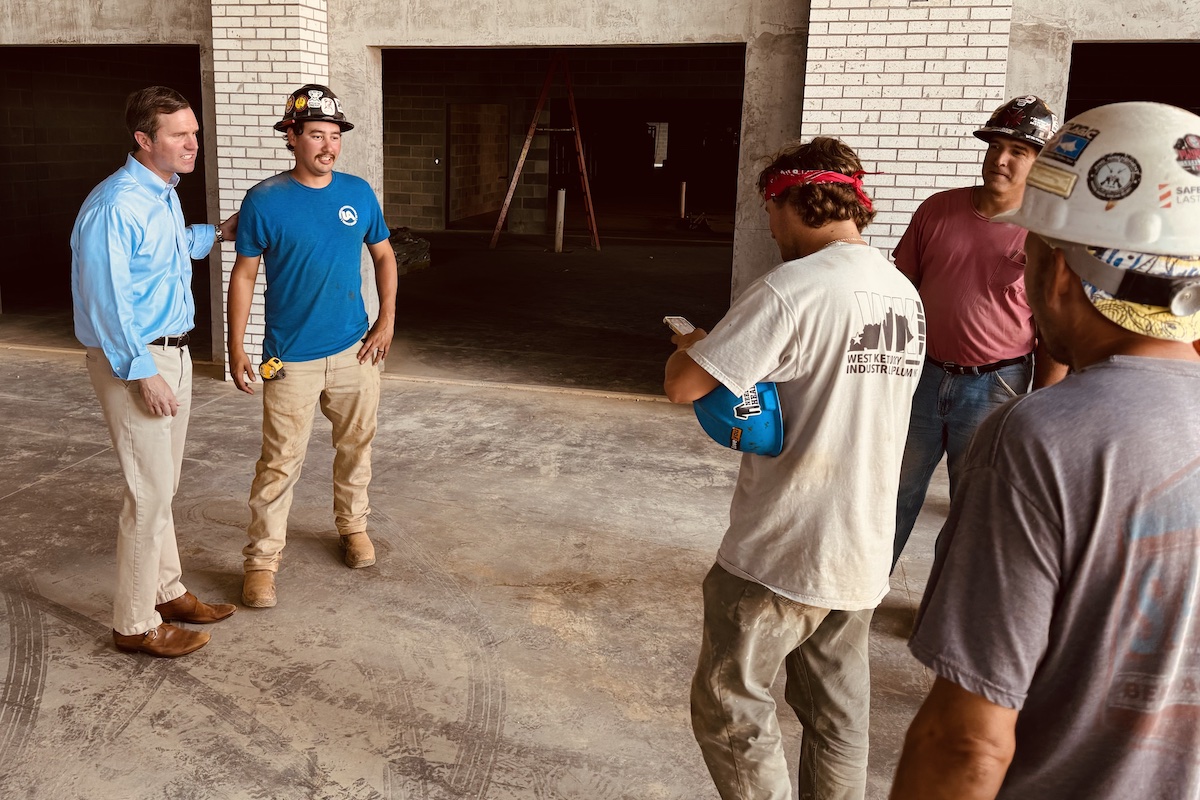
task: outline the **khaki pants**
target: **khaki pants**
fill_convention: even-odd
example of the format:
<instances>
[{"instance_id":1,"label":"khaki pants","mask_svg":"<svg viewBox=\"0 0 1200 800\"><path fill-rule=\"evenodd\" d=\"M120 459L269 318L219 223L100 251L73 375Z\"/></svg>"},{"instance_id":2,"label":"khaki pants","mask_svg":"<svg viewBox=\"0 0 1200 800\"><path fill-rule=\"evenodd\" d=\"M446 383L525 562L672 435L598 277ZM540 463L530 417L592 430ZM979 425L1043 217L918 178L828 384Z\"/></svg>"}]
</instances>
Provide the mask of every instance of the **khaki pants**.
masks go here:
<instances>
[{"instance_id":1,"label":"khaki pants","mask_svg":"<svg viewBox=\"0 0 1200 800\"><path fill-rule=\"evenodd\" d=\"M176 417L150 415L142 401L138 382L114 378L110 364L100 348L87 348L86 363L126 484L118 525L117 582L114 594L113 629L124 635L141 634L163 623L154 605L172 600L184 594L171 505L178 486L191 405L192 365L188 348L149 346L159 373L175 393L179 406Z\"/></svg>"},{"instance_id":2,"label":"khaki pants","mask_svg":"<svg viewBox=\"0 0 1200 800\"><path fill-rule=\"evenodd\" d=\"M369 512L367 491L371 476L371 445L377 429L380 377L379 366L359 363L356 356L359 344L341 353L320 360L285 363L286 375L263 383L263 441L250 496L251 521L248 530L249 543L243 550L245 570L278 570L286 538L287 523L295 485L302 469L317 404L332 424L332 441L335 451L333 470L333 500L336 528L341 535L365 531Z\"/></svg>"},{"instance_id":3,"label":"khaki pants","mask_svg":"<svg viewBox=\"0 0 1200 800\"><path fill-rule=\"evenodd\" d=\"M792 794L771 687L782 664L787 670L785 697L804 727L798 778L800 800L862 800L866 791L870 686L868 655L868 633L872 610L848 612L817 608L791 601L754 582L742 580L715 564L704 581L704 639L691 693L693 731L722 800L790 800Z\"/></svg>"}]
</instances>

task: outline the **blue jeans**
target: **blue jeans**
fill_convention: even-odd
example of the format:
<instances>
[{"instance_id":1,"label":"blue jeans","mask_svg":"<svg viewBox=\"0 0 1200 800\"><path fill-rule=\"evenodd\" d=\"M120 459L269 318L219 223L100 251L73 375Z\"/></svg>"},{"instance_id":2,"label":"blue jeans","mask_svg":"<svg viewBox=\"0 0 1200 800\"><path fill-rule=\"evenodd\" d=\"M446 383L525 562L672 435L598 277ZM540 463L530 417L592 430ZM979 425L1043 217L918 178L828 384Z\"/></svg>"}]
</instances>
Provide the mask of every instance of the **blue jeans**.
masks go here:
<instances>
[{"instance_id":1,"label":"blue jeans","mask_svg":"<svg viewBox=\"0 0 1200 800\"><path fill-rule=\"evenodd\" d=\"M947 455L951 498L970 441L976 429L991 412L1011 399L1027 391L1032 377L1032 359L980 375L953 375L926 360L913 401L908 434L901 469L897 507L893 570L907 542L924 501L932 475L943 455Z\"/></svg>"}]
</instances>

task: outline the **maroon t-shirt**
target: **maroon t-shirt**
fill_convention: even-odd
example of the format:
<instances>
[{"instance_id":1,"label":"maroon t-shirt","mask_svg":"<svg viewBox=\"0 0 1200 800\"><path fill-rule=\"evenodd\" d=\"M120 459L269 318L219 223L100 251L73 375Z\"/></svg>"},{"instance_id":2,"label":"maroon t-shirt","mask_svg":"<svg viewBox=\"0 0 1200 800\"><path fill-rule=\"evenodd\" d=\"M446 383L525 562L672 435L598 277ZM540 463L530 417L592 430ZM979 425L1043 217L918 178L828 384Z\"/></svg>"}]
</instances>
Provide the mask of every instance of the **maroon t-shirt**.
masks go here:
<instances>
[{"instance_id":1,"label":"maroon t-shirt","mask_svg":"<svg viewBox=\"0 0 1200 800\"><path fill-rule=\"evenodd\" d=\"M893 254L894 263L917 287L924 303L928 334L928 356L939 361L976 366L1029 354L1035 346L1035 327L1023 284L1025 230L1010 223L993 223L973 209L970 187L936 193L921 204Z\"/></svg>"}]
</instances>

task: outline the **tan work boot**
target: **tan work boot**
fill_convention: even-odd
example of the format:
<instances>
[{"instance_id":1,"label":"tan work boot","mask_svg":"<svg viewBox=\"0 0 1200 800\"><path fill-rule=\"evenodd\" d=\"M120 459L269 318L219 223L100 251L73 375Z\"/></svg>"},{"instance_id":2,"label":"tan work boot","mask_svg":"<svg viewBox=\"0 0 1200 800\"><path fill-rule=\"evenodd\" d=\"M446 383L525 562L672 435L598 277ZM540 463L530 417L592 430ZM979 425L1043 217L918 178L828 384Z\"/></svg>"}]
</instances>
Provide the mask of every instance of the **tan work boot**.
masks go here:
<instances>
[{"instance_id":1,"label":"tan work boot","mask_svg":"<svg viewBox=\"0 0 1200 800\"><path fill-rule=\"evenodd\" d=\"M270 570L254 570L245 572L242 596L243 603L248 607L266 608L275 606L277 601L274 580L274 572Z\"/></svg>"},{"instance_id":2,"label":"tan work boot","mask_svg":"<svg viewBox=\"0 0 1200 800\"><path fill-rule=\"evenodd\" d=\"M344 559L346 566L356 569L371 566L376 562L374 547L365 531L341 536L341 546L345 552Z\"/></svg>"}]
</instances>

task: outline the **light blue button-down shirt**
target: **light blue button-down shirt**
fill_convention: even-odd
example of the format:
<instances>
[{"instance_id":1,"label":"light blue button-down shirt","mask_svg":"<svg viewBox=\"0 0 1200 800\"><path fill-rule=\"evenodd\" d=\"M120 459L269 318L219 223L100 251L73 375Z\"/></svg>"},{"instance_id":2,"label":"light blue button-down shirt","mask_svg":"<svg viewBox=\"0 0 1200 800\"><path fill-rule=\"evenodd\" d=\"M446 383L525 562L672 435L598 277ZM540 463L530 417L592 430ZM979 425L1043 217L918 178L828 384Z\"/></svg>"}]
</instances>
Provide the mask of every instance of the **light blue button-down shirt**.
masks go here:
<instances>
[{"instance_id":1,"label":"light blue button-down shirt","mask_svg":"<svg viewBox=\"0 0 1200 800\"><path fill-rule=\"evenodd\" d=\"M193 329L195 312L191 283L192 271L191 260L206 257L214 244L215 227L207 224L185 226L175 187L180 177L174 174L168 184L130 155L124 166L95 187L83 203L71 235L75 335L83 345L102 349L118 379L134 380L158 374L147 344L161 337L178 335Z\"/></svg>"}]
</instances>

